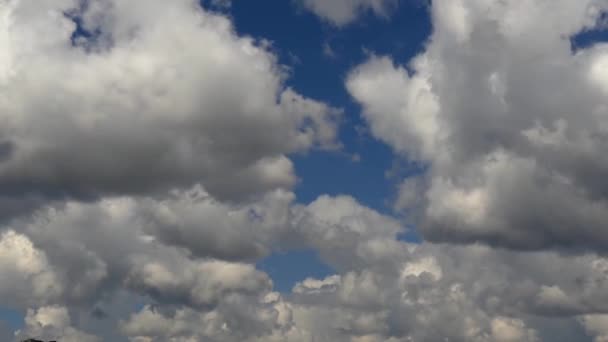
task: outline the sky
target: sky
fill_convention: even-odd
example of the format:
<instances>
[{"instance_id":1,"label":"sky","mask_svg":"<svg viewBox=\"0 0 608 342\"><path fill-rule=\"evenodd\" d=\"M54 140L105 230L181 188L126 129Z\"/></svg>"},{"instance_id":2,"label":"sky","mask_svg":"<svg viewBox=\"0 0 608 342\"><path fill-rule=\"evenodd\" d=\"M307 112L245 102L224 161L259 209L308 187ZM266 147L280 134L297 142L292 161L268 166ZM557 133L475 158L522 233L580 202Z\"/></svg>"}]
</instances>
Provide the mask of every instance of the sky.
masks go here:
<instances>
[{"instance_id":1,"label":"sky","mask_svg":"<svg viewBox=\"0 0 608 342\"><path fill-rule=\"evenodd\" d=\"M67 342L216 342L440 342L608 342L608 8L607 0L202 0L0 0L0 341L19 341L29 338Z\"/></svg>"}]
</instances>

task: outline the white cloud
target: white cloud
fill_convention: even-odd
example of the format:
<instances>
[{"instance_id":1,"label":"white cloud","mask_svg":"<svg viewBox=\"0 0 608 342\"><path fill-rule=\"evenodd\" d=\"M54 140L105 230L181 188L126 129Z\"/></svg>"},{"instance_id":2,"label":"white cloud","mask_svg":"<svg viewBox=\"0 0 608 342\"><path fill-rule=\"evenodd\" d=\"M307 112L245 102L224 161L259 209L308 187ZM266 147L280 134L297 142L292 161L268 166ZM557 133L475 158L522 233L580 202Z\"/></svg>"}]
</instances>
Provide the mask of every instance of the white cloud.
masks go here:
<instances>
[{"instance_id":1,"label":"white cloud","mask_svg":"<svg viewBox=\"0 0 608 342\"><path fill-rule=\"evenodd\" d=\"M209 192L220 198L238 199L279 187L288 188L296 182L292 163L284 155L314 147L334 148L339 110L302 96L283 85L285 75L273 54L251 38L237 36L228 18L206 12L193 1L97 1L78 7L78 1L49 1L32 8L27 1L4 2L0 8L2 64L0 71L0 118L3 123L0 133L0 142L6 147L0 168L0 184L4 187L30 191L43 189L54 194L86 195L144 193L202 183ZM82 18L82 28L94 33L88 38L81 36L74 47L70 38L76 28L75 23L66 16L66 12Z\"/></svg>"},{"instance_id":2,"label":"white cloud","mask_svg":"<svg viewBox=\"0 0 608 342\"><path fill-rule=\"evenodd\" d=\"M368 62L353 70L347 80L346 85L351 95L364 105L364 115L370 126L372 133L401 152L426 160L431 158L436 150L436 141L440 135L437 117L440 108L436 97L432 92L428 79L423 75L410 76L404 68L396 67L391 60L385 57L372 57ZM418 63L422 69L425 63L422 59Z\"/></svg>"},{"instance_id":3,"label":"white cloud","mask_svg":"<svg viewBox=\"0 0 608 342\"><path fill-rule=\"evenodd\" d=\"M395 263L404 252L404 246L395 240L395 236L404 231L399 222L362 205L351 197L347 196L330 197L325 195L318 198L307 206L296 206L293 210L293 216L290 223L294 230L292 234L301 243L318 251L322 259L337 270L344 271L364 268L371 264L380 264L389 269L398 267Z\"/></svg>"},{"instance_id":4,"label":"white cloud","mask_svg":"<svg viewBox=\"0 0 608 342\"><path fill-rule=\"evenodd\" d=\"M0 252L0 270L16 282L6 282L6 298L14 298L18 307L27 306L28 292L21 296L10 295L12 291L29 288L17 282L21 278L40 288L41 299L58 301L64 304L94 304L102 293L118 291L128 285L137 293L144 295L157 294L159 298L169 296L168 301L184 301L195 305L207 305L208 292L219 291L228 286L240 286L247 291L253 291L252 286L271 287L271 281L247 264L239 266L218 261L256 261L272 252L282 240L289 241L296 231L291 228L291 206L294 195L277 189L255 202L232 205L215 200L198 186L188 191L176 191L174 196L159 200L136 197L108 197L98 202L86 203L71 201L60 207L51 207L36 211L32 218L15 221L14 228L26 235L9 232L3 235L4 252ZM233 280L220 279L214 282L211 275L215 272ZM245 275L234 278L231 270Z\"/></svg>"},{"instance_id":5,"label":"white cloud","mask_svg":"<svg viewBox=\"0 0 608 342\"><path fill-rule=\"evenodd\" d=\"M428 240L463 243L481 242L517 249L569 248L579 250L604 250L608 243L604 227L608 219L608 195L602 179L608 168L608 161L602 152L608 148L608 103L605 95L604 58L606 47L601 43L576 52L571 51L570 37L581 31L594 28L602 12L608 9L606 1L511 2L478 0L472 1L433 1L430 9L434 30L423 52L412 60L407 68L397 65L388 57L374 56L351 72L346 82L349 92L363 106L363 116L369 123L372 134L409 159L429 167L416 181L406 181L394 207L407 213Z\"/></svg>"},{"instance_id":6,"label":"white cloud","mask_svg":"<svg viewBox=\"0 0 608 342\"><path fill-rule=\"evenodd\" d=\"M582 321L585 328L594 338L594 342L604 342L608 341L608 315L591 315L582 317Z\"/></svg>"},{"instance_id":7,"label":"white cloud","mask_svg":"<svg viewBox=\"0 0 608 342\"><path fill-rule=\"evenodd\" d=\"M529 342L538 341L536 334L533 330L527 329L521 320L504 318L500 317L492 320L491 325L491 329L493 341L498 342L517 342L515 341Z\"/></svg>"},{"instance_id":8,"label":"white cloud","mask_svg":"<svg viewBox=\"0 0 608 342\"><path fill-rule=\"evenodd\" d=\"M99 342L101 339L73 328L71 322L68 311L65 307L55 306L42 307L36 310L28 309L25 319L25 327L21 330L16 332L16 336L21 339L24 339L33 337L46 340L59 340L67 342Z\"/></svg>"},{"instance_id":9,"label":"white cloud","mask_svg":"<svg viewBox=\"0 0 608 342\"><path fill-rule=\"evenodd\" d=\"M146 229L148 213L140 207L167 206L162 210L188 209L189 205L203 206L196 221L232 210L229 205L187 192L157 203L151 199L127 198L106 199L97 203L68 203L65 207L39 211L33 220L14 225L22 233L6 232L4 240L27 248L4 248L5 253L21 255L4 259L35 260L24 264L23 270L53 270L54 283L61 291L52 297L48 292L42 299L52 305L62 305L82 318L90 317L89 307L115 313L97 330L94 318L86 318L87 325L73 327L107 338L119 331L136 341L195 340L244 341L307 341L313 337L321 341L382 340L407 341L432 341L445 338L467 341L507 341L519 338L531 341L549 328L537 324L530 316L569 317L608 312L608 282L604 279L608 261L595 255L563 256L553 252L522 253L479 246L458 246L403 243L396 236L404 230L396 221L361 205L351 198L323 196L306 206L283 202L291 196L270 197L254 205L265 209L247 217L256 229L246 238L270 250L276 246L313 248L337 273L324 279L309 278L295 286L292 293L283 297L273 292L271 279L251 264L217 259L210 256L225 257L211 246L178 243L166 244ZM188 228L207 239L234 240L245 246L236 232L248 230L245 218L238 225L209 233L193 224ZM138 313L132 313L133 306L123 305L124 300L150 304ZM15 300L15 308L31 307L31 302ZM163 222L169 226L180 227L180 220ZM188 250L197 245L199 257ZM279 231L274 231L273 222L281 222ZM224 217L239 216L240 210ZM284 218L278 221L263 218Z\"/></svg>"},{"instance_id":10,"label":"white cloud","mask_svg":"<svg viewBox=\"0 0 608 342\"><path fill-rule=\"evenodd\" d=\"M251 306L245 303L228 303L222 308L208 311L202 310L197 311L184 307L179 308L168 314L162 312L151 307L146 307L122 323L121 330L133 341L198 341L202 340L219 341L306 341L296 337L300 334L289 325L291 321L291 310L287 304L283 303L279 295L275 293L269 293L257 301L251 302Z\"/></svg>"},{"instance_id":11,"label":"white cloud","mask_svg":"<svg viewBox=\"0 0 608 342\"><path fill-rule=\"evenodd\" d=\"M219 261L212 261L194 262L181 258L175 258L171 260L160 260L156 261L137 258L131 267L131 271L126 279L126 285L134 290L152 294L162 302L177 303L181 301L194 307L216 306L221 305L235 296L254 296L268 290L272 287L272 283L266 274L256 270L252 265L230 263Z\"/></svg>"},{"instance_id":12,"label":"white cloud","mask_svg":"<svg viewBox=\"0 0 608 342\"><path fill-rule=\"evenodd\" d=\"M546 2L434 1L432 11L435 31L425 50L407 69L387 58L374 56L347 77L347 88L362 105L373 134L405 156L429 165L427 174L403 182L397 208L417 219L428 237L449 242L485 241L491 245L531 250L526 252L484 246L401 242L402 222L373 210L347 196L321 196L310 204L298 204L289 189L296 178L288 154L313 148L340 149L336 134L340 111L284 87L284 75L273 54L252 39L237 36L229 19L203 10L193 1L96 1L82 7L70 0L13 1L0 3L0 120L0 187L7 188L0 199L0 299L17 310L29 309L18 337L32 336L65 341L222 341L283 342L454 341L497 342L550 340L557 326L584 341L580 325L599 342L605 340L604 316L608 311L608 260L594 252L608 245L603 228L607 222L604 151L607 128L602 45L572 54L566 36L592 26L601 8L608 8L604 1ZM285 295L274 292L272 279L253 264L276 250L287 251L293 248L312 248L336 273L322 279L306 278ZM385 16L393 2L307 3L310 9L340 27L368 9ZM70 42L75 24L61 12L71 9L93 36ZM571 247L579 254L561 254L546 247Z\"/></svg>"},{"instance_id":13,"label":"white cloud","mask_svg":"<svg viewBox=\"0 0 608 342\"><path fill-rule=\"evenodd\" d=\"M44 303L55 298L60 295L63 289L59 283L57 277L49 263L46 254L34 246L29 238L14 231L6 231L0 237L0 277L2 281L0 284L0 297L5 305L19 305L22 303L27 303L27 305Z\"/></svg>"},{"instance_id":14,"label":"white cloud","mask_svg":"<svg viewBox=\"0 0 608 342\"><path fill-rule=\"evenodd\" d=\"M229 260L254 260L267 255L271 252L271 245L286 233L289 217L289 208L294 198L293 193L277 190L266 194L253 203L241 205L228 205L214 199L205 191L198 186L190 190L176 193L174 197L160 201L152 200L141 201L140 210L144 224L142 229L164 243L188 248L191 253L199 257L214 257Z\"/></svg>"}]
</instances>

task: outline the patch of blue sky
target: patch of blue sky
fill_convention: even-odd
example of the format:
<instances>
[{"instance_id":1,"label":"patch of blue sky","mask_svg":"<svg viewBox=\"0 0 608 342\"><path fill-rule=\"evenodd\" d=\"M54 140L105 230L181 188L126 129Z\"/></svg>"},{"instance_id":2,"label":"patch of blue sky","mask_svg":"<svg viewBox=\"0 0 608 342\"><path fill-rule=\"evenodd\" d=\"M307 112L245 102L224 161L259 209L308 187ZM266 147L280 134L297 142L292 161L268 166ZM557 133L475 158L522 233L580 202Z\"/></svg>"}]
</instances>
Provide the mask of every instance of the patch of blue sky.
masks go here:
<instances>
[{"instance_id":1,"label":"patch of blue sky","mask_svg":"<svg viewBox=\"0 0 608 342\"><path fill-rule=\"evenodd\" d=\"M344 83L349 71L369 58L370 54L389 55L398 63L405 64L420 52L429 36L431 29L427 8L418 1L402 1L397 11L388 18L376 17L369 13L352 24L342 28L337 28L321 21L312 14L296 7L292 1L272 0L261 2L235 0L229 11L234 20L238 33L269 41L281 64L288 66L290 75L286 85L307 96L344 109L344 120L341 125L340 140L344 147L340 152L316 151L292 156L300 181L295 190L299 203L309 203L322 194L334 195L350 195L363 204L385 214L392 214L390 201L395 197L396 183L411 174L419 174L420 168L398 159L386 145L371 137L360 114L361 109L351 98L345 88ZM310 250L300 250L274 254L258 263L258 267L270 275L278 291L287 292L298 282L308 277L322 278L334 272L319 259L315 252ZM420 241L414 230L399 238L410 241Z\"/></svg>"},{"instance_id":2,"label":"patch of blue sky","mask_svg":"<svg viewBox=\"0 0 608 342\"><path fill-rule=\"evenodd\" d=\"M363 204L384 213L389 212L388 201L394 196L395 186L387 173L394 164L395 157L387 146L371 138L360 115L360 107L353 102L344 85L348 72L366 60L371 53L391 56L398 62L404 64L419 52L428 38L431 26L426 7L418 1L402 1L397 11L388 18L377 17L370 13L348 26L337 28L321 21L312 14L297 6L294 1L272 0L261 2L235 0L230 9L238 33L270 41L280 63L290 67L290 76L286 84L307 96L344 109L345 115L341 126L340 139L344 146L340 153L319 151L293 156L300 182L296 189L297 200L306 204L322 194L336 195L341 194L351 195Z\"/></svg>"},{"instance_id":3,"label":"patch of blue sky","mask_svg":"<svg viewBox=\"0 0 608 342\"><path fill-rule=\"evenodd\" d=\"M4 322L9 327L14 330L19 329L23 327L23 321L24 313L18 311L4 306L0 306L0 321Z\"/></svg>"},{"instance_id":4,"label":"patch of blue sky","mask_svg":"<svg viewBox=\"0 0 608 342\"><path fill-rule=\"evenodd\" d=\"M327 276L335 273L333 269L321 261L317 253L311 250L292 250L294 251L276 253L258 262L257 268L267 273L273 281L274 285L274 290L284 293L289 293L295 284L308 278L312 278L321 279Z\"/></svg>"},{"instance_id":5,"label":"patch of blue sky","mask_svg":"<svg viewBox=\"0 0 608 342\"><path fill-rule=\"evenodd\" d=\"M572 48L573 52L590 47L598 43L604 42L608 42L608 13L604 12L599 16L597 24L595 28L591 29L584 30L576 34L570 38Z\"/></svg>"}]
</instances>

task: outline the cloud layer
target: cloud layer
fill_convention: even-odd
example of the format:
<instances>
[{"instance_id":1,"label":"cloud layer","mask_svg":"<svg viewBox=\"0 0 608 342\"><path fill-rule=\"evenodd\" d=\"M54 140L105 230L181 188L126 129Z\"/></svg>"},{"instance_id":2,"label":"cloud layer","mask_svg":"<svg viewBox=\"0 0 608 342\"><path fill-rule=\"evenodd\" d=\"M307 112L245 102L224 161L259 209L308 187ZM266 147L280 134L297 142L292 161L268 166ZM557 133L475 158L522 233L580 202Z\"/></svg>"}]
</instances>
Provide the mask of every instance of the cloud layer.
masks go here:
<instances>
[{"instance_id":1,"label":"cloud layer","mask_svg":"<svg viewBox=\"0 0 608 342\"><path fill-rule=\"evenodd\" d=\"M400 183L395 218L366 207L353 197L321 195L310 203L299 203L293 191L296 177L290 155L315 149L339 150L338 127L343 111L284 86L287 73L266 42L237 35L229 18L206 10L193 0L153 1L0 0L0 280L0 304L24 313L24 326L13 334L0 323L0 339L33 337L69 341L193 342L202 341L470 342L606 341L608 309L607 196L605 183L608 119L608 49L603 43L572 52L569 36L594 28L608 6L606 1L433 1L429 9L434 29L424 51L406 66L400 66L389 57L375 56L349 73L345 87L361 105L371 132L407 160L419 163L425 171ZM255 265L273 252L312 249L335 273L322 279L308 278L297 283L290 292L277 293L271 277ZM393 1L303 1L304 6L337 26L347 25L368 9L385 16ZM428 240L415 243L402 241L415 228Z\"/></svg>"},{"instance_id":2,"label":"cloud layer","mask_svg":"<svg viewBox=\"0 0 608 342\"><path fill-rule=\"evenodd\" d=\"M269 197L273 209L249 216L250 224L262 234L274 231L275 240L250 240L248 245L270 249L274 246L314 249L337 273L324 279L309 278L297 284L291 294L274 293L272 279L249 263L226 259L223 251L173 241L170 245L149 229L148 212L139 208L149 206L148 199L118 198L90 204L68 203L63 210L51 209L37 213L36 219L14 224L0 242L6 251L1 258L4 265L18 260L19 276L1 270L17 282L2 282L2 301L18 308L37 308L28 313L31 321L22 333L48 334L67 338L76 332L108 339L111 332L99 328L106 323L133 341L198 341L309 341L313 338L325 341L432 341L448 338L455 341L525 341L560 340L550 334L562 318L599 336L603 333L595 322L608 313L608 260L595 254L570 256L551 251L517 252L476 245L466 246L404 243L396 237L405 230L397 221L365 207L350 197L321 197L307 206L290 203L288 195ZM245 251L252 250L240 236L233 235L229 228L216 231L207 238L223 240L225 246L238 246ZM61 314L61 322L44 323L37 312L48 307ZM121 308L113 300L127 294L134 305ZM78 329L72 326L65 311L80 317ZM27 296L26 290L45 287L37 296ZM150 304L133 312L136 301ZM274 230L276 217L281 217L280 230ZM219 214L231 209L217 206L214 210ZM198 226L202 235L206 231L202 221ZM203 258L196 257L196 252L206 251ZM179 224L169 223L179 231ZM250 260L246 253L242 260Z\"/></svg>"}]
</instances>

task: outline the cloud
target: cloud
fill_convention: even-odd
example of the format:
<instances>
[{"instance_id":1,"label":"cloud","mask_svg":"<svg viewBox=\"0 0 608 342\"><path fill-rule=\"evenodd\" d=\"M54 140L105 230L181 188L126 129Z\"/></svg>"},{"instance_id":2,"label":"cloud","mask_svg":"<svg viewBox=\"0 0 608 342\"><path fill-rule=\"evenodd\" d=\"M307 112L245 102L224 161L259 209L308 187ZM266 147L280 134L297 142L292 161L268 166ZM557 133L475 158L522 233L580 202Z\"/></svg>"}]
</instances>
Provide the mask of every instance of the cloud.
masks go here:
<instances>
[{"instance_id":1,"label":"cloud","mask_svg":"<svg viewBox=\"0 0 608 342\"><path fill-rule=\"evenodd\" d=\"M608 340L608 331L606 327L608 326L608 316L604 315L590 315L582 318L582 320L586 330L594 337L594 342L604 342Z\"/></svg>"},{"instance_id":2,"label":"cloud","mask_svg":"<svg viewBox=\"0 0 608 342\"><path fill-rule=\"evenodd\" d=\"M224 236L221 228L199 233L201 239L217 239L224 251L210 243L196 246L199 257L189 251L189 245L167 244L147 232L150 223L146 206L161 206L151 198L109 198L93 203L69 202L62 208L49 207L36 212L34 217L13 222L15 230L5 232L0 244L4 253L0 253L0 275L12 281L2 283L0 293L12 307L22 310L33 306L36 311L47 306L61 307L61 317L68 317L68 312L81 318L78 328L94 332L105 339L124 340L124 336L116 337L121 320L127 320L141 302L152 304L151 310L164 315L184 311L193 319L204 314L209 320L209 324L219 324L213 334L222 341L222 321L232 326L234 330L231 334L236 342L245 336L262 334L274 330L275 310L266 302L272 295L272 280L250 263L224 261L223 257L236 258L239 248L243 247L242 259L249 260L247 238L251 247L266 243L262 232L265 212L261 202L254 207L259 210L244 208L234 212L236 226ZM50 324L53 328L45 328L46 323L33 324L22 331L20 336L62 336L61 341L76 333L67 328L70 324ZM229 206L210 199L191 197L202 206L210 206L200 213L203 222L231 210ZM276 197L269 195L269 203L277 202L276 214L289 215L289 208L281 203L293 196L279 193ZM167 199L161 204L175 208L179 202L186 211L183 198ZM257 224L260 229L259 236L254 231L244 237L234 232L251 230L247 223ZM28 315L35 321L39 315L35 310ZM265 249L271 249L269 242L260 246ZM189 197L200 188L182 195ZM266 228L269 234L273 227L269 224Z\"/></svg>"},{"instance_id":3,"label":"cloud","mask_svg":"<svg viewBox=\"0 0 608 342\"><path fill-rule=\"evenodd\" d=\"M28 237L13 231L5 231L0 237L0 274L3 280L0 286L0 297L5 305L17 305L22 303L33 304L44 304L47 298L53 298L57 296L61 293L62 289L58 283L57 276L49 264L47 257L44 252L36 248Z\"/></svg>"},{"instance_id":4,"label":"cloud","mask_svg":"<svg viewBox=\"0 0 608 342\"><path fill-rule=\"evenodd\" d=\"M142 229L166 244L186 248L194 255L200 257L214 257L226 260L256 260L269 254L274 243L281 239L281 235L285 234L289 223L289 209L295 196L291 193L279 190L267 194L252 203L243 205L228 205L211 198L207 192L200 188L196 188L177 194L172 198L160 201L147 199L142 201L138 209L144 222Z\"/></svg>"},{"instance_id":5,"label":"cloud","mask_svg":"<svg viewBox=\"0 0 608 342\"><path fill-rule=\"evenodd\" d=\"M25 339L34 336L46 340L59 340L67 342L99 342L101 339L73 328L71 325L71 320L68 312L66 308L57 306L42 307L36 310L28 310L25 319L25 328L16 332L16 337L20 339Z\"/></svg>"},{"instance_id":6,"label":"cloud","mask_svg":"<svg viewBox=\"0 0 608 342\"><path fill-rule=\"evenodd\" d=\"M285 155L313 148L335 148L339 110L307 98L284 86L285 73L273 54L260 43L250 38L237 36L230 21L222 16L206 12L193 1L181 0L167 4L161 1L129 2L107 0L94 2L62 1L45 1L34 7L23 1L4 2L0 7L2 64L0 68L0 118L3 123L0 133L0 188L7 191L88 198L109 194L143 194L188 187L200 183L217 198L236 200L277 188L290 188L296 180L291 162Z\"/></svg>"},{"instance_id":7,"label":"cloud","mask_svg":"<svg viewBox=\"0 0 608 342\"><path fill-rule=\"evenodd\" d=\"M601 256L589 254L574 257L550 251L522 252L496 249L480 245L460 246L425 243L411 244L397 241L397 235L404 230L398 226L391 228L391 220L362 206L350 198L322 197L304 209L319 233L305 229L309 234L323 236L317 240L311 239L311 244L320 251L321 257L340 272L323 279L309 278L294 287L291 300L295 326L308 331L321 340L349 341L353 339L435 341L447 338L458 341L541 341L553 329L550 324L559 324L556 318L563 317L576 324L576 316L590 312L601 313L608 310L608 299L604 295L607 283L605 279L607 260ZM543 325L532 317L554 317L553 323ZM332 236L342 236L336 241L344 241L344 245L332 245ZM370 249L377 253L361 253ZM583 336L578 335L577 339L585 340Z\"/></svg>"},{"instance_id":8,"label":"cloud","mask_svg":"<svg viewBox=\"0 0 608 342\"><path fill-rule=\"evenodd\" d=\"M367 336L373 340L432 341L447 339L458 341L539 341L552 330L551 324L563 324L554 318L563 317L576 324L576 316L588 312L602 313L607 309L605 272L606 258L595 255L573 257L551 252L520 253L515 251L497 250L483 246L454 246L425 243L419 245L402 243L406 252L392 260L400 266L388 269L380 262L322 279L308 279L296 285L293 291L295 326L312 330L319 339L340 341ZM554 317L553 323L546 325L540 323L533 317ZM572 331L577 340L585 341L585 337Z\"/></svg>"},{"instance_id":9,"label":"cloud","mask_svg":"<svg viewBox=\"0 0 608 342\"><path fill-rule=\"evenodd\" d=\"M91 332L103 338L125 339L125 335L135 341L196 340L225 341L304 341L312 339L338 341L364 340L431 341L447 338L457 341L535 341L552 327L538 323L533 317L562 318L578 325L577 316L608 313L608 283L605 277L608 267L607 259L594 254L571 256L550 251L522 252L495 249L485 246L438 245L429 243L413 244L397 240L405 230L396 220L365 207L352 198L322 196L308 205L291 203L291 196L279 192L253 204L257 215L240 215L253 209L235 209L204 196L204 190L197 188L157 202L149 198L108 198L96 203L69 202L64 207L39 210L32 219L15 223L12 231L5 232L2 244L5 252L0 262L2 275L22 282L7 289L6 294L44 284L36 276L52 277L56 292L46 291L35 301L25 296L13 296L13 307L20 309L53 306L64 307L72 315L83 318L73 329ZM337 273L323 279L309 278L297 284L291 293L280 295L273 292L272 279L252 264L244 240L270 251L274 248L313 248ZM149 208L164 207L151 211L167 215L177 208L189 211L191 205L201 206L197 219L201 225L185 225L192 233L203 234L200 238L168 241L157 237L149 225L167 224L179 231L181 221L151 221ZM239 224L208 232L204 227L206 217L211 223L217 212ZM191 244L190 240L224 241L228 249L242 249L245 253L239 258L221 251L213 244ZM13 265L24 268L16 275L11 274ZM93 315L91 307L109 314ZM231 231L248 234L246 240ZM188 213L176 216L187 221Z\"/></svg>"},{"instance_id":10,"label":"cloud","mask_svg":"<svg viewBox=\"0 0 608 342\"><path fill-rule=\"evenodd\" d=\"M307 335L291 325L291 311L288 304L284 303L278 293L269 293L249 304L228 300L222 309L207 311L197 311L184 307L179 308L171 312L165 313L151 307L146 307L122 323L122 331L133 341L161 341L165 340L184 341L194 341L198 340L219 341L304 341Z\"/></svg>"},{"instance_id":11,"label":"cloud","mask_svg":"<svg viewBox=\"0 0 608 342\"><path fill-rule=\"evenodd\" d=\"M161 302L176 303L183 302L194 307L220 306L227 302L240 296L255 295L271 288L273 284L266 274L256 270L252 265L228 263L221 261L214 261L192 262L179 257L172 260L149 261L142 258L135 261L131 267L131 271L126 279L127 286L143 293L149 293Z\"/></svg>"},{"instance_id":12,"label":"cloud","mask_svg":"<svg viewBox=\"0 0 608 342\"><path fill-rule=\"evenodd\" d=\"M107 197L100 201L88 203L70 201L61 207L47 207L36 211L32 217L13 222L12 229L4 233L2 243L6 247L0 257L3 273L40 288L41 302L90 306L105 292L112 293L126 286L143 295L155 295L160 300L168 290L169 302L183 301L195 306L206 305L204 301L195 305L194 288L205 288L201 280L210 281L213 270L224 270L223 274L229 274L230 264L218 262L255 262L276 250L294 248L316 248L327 262L339 269L361 268L372 263L384 262L388 268L394 256L402 253L402 248L393 236L402 230L398 222L360 205L350 197L322 197L307 206L294 204L294 194L277 190L251 202L231 205L214 199L203 189L198 186L186 191L175 191L172 196L159 200L147 197ZM19 298L15 305L26 308L30 304L23 298L9 294L19 288L26 289L24 285L6 283L7 298ZM247 274L235 282L243 285L259 276L253 269L236 267ZM272 287L265 276L259 279L262 288ZM207 274L206 278L200 280L197 274ZM219 289L229 284L222 280Z\"/></svg>"},{"instance_id":13,"label":"cloud","mask_svg":"<svg viewBox=\"0 0 608 342\"><path fill-rule=\"evenodd\" d=\"M93 305L105 293L112 295L126 286L137 294L154 296L160 300L166 297L168 302L184 301L192 304L201 298L195 288L222 291L223 286L229 286L225 279L205 285L199 281L211 281L210 275L214 272L227 276L231 274L231 264L218 261L253 262L271 253L282 240L295 245L297 240L291 228L291 204L293 194L277 190L266 195L263 199L246 204L232 205L219 202L197 187L162 200L134 197L108 197L98 202L88 203L69 201L62 208L50 207L36 211L32 218L15 221L11 227L15 229L4 233L1 243L5 247L0 254L0 271L12 280L0 286L0 292L9 300L14 300L17 307L25 307L39 294L40 302L67 305ZM263 287L271 287L271 282L249 266L235 266L235 272L245 272L241 278L230 278L234 284L245 286L250 281ZM197 306L209 304L203 301ZM207 274L201 279L198 274ZM23 291L23 296L14 295Z\"/></svg>"},{"instance_id":14,"label":"cloud","mask_svg":"<svg viewBox=\"0 0 608 342\"><path fill-rule=\"evenodd\" d=\"M498 342L532 341L537 341L536 332L526 328L524 324L521 320L515 319L495 318L491 323L491 330L493 339Z\"/></svg>"},{"instance_id":15,"label":"cloud","mask_svg":"<svg viewBox=\"0 0 608 342\"><path fill-rule=\"evenodd\" d=\"M605 93L604 63L607 47L602 42L576 52L571 51L570 37L582 31L593 29L608 6L605 2L589 0L576 2L560 1L553 3L534 2L434 1L430 9L434 30L424 50L406 66L397 65L390 57L372 56L368 61L352 70L346 82L349 93L363 106L363 115L369 124L372 134L409 160L420 163L426 171L417 178L405 180L395 207L406 212L426 238L435 241L462 243L482 242L498 246L522 250L561 248L582 251L604 251L608 245L604 227L608 219L608 198L602 175L608 170L608 162L602 153L608 146L607 105Z\"/></svg>"},{"instance_id":16,"label":"cloud","mask_svg":"<svg viewBox=\"0 0 608 342\"><path fill-rule=\"evenodd\" d=\"M404 231L399 222L362 205L350 196L329 197L325 195L318 198L307 206L295 206L292 212L291 226L293 231L292 235L305 246L315 249L324 261L337 270L344 271L363 268L371 264L381 264L387 268L395 267L395 261L402 255L404 247L395 240L395 236Z\"/></svg>"},{"instance_id":17,"label":"cloud","mask_svg":"<svg viewBox=\"0 0 608 342\"><path fill-rule=\"evenodd\" d=\"M361 15L366 12L370 11L379 16L388 16L392 10L398 5L398 0L331 0L327 1L321 0L298 0L304 7L326 21L338 27L341 27L351 23Z\"/></svg>"},{"instance_id":18,"label":"cloud","mask_svg":"<svg viewBox=\"0 0 608 342\"><path fill-rule=\"evenodd\" d=\"M349 74L347 88L362 105L372 133L405 157L420 163L425 174L403 181L395 207L407 214L430 240L415 244L402 241L406 223L366 207L351 196L320 196L309 204L298 203L291 190L295 177L289 155L315 148L340 149L336 135L341 111L284 87L285 72L264 44L236 34L229 19L206 11L193 1L103 1L42 0L36 3L11 1L0 4L0 120L0 226L0 302L26 314L24 327L15 336L76 341L345 341L471 341L475 342L542 341L562 333L573 341L605 340L604 317L608 312L608 261L602 252L605 247L606 198L603 183L605 137L605 47L600 44L573 54L565 37L592 27L605 3L593 1L546 3L538 2L434 1L431 9L435 30L424 52L405 68L386 57L374 56ZM256 262L274 252L310 248L336 272L322 279L307 278L282 295L274 291L272 278L255 266ZM387 2L348 3L335 25L342 25L368 9L385 14Z\"/></svg>"}]
</instances>

